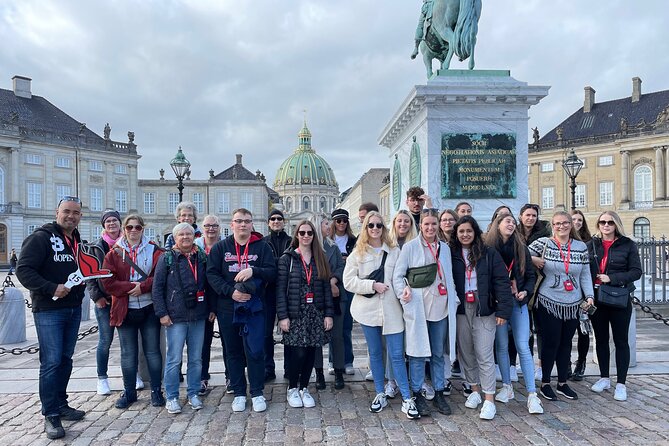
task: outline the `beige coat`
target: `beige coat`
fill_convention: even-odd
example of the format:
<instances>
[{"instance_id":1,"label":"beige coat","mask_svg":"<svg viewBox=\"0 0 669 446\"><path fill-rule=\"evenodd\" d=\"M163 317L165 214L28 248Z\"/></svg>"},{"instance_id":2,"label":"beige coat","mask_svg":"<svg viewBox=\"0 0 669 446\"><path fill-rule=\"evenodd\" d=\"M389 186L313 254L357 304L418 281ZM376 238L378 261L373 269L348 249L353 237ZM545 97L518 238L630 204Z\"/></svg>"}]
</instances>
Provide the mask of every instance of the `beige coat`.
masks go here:
<instances>
[{"instance_id":1,"label":"beige coat","mask_svg":"<svg viewBox=\"0 0 669 446\"><path fill-rule=\"evenodd\" d=\"M351 312L353 319L366 326L381 327L383 335L400 333L404 331L404 323L401 305L394 292L392 285L393 271L400 252L399 248L389 248L385 243L378 255L370 248L361 257L355 249L347 259L343 277L344 288L354 294L351 306ZM380 267L384 251L388 253L384 268L384 283L390 288L383 294L376 293L373 297L369 298L362 295L374 293L372 280L363 279L375 270Z\"/></svg>"}]
</instances>

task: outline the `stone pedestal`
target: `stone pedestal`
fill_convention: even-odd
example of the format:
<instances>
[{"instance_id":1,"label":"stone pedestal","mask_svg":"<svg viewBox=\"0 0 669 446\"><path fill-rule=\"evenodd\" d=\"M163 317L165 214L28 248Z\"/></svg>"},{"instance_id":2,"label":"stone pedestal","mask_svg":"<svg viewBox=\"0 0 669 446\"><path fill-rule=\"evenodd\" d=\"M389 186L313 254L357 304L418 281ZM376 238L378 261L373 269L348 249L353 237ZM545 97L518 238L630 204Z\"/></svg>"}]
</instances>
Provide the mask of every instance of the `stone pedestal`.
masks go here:
<instances>
[{"instance_id":1,"label":"stone pedestal","mask_svg":"<svg viewBox=\"0 0 669 446\"><path fill-rule=\"evenodd\" d=\"M548 95L549 86L532 86L511 77L508 70L449 70L440 72L423 85L415 86L387 125L379 139L379 144L389 149L391 176L391 214L404 207L408 187L421 186L432 199L434 206L440 209L453 208L461 200L472 204L475 216L484 230L496 207L503 204L509 206L516 215L522 205L528 201L528 109Z\"/></svg>"}]
</instances>

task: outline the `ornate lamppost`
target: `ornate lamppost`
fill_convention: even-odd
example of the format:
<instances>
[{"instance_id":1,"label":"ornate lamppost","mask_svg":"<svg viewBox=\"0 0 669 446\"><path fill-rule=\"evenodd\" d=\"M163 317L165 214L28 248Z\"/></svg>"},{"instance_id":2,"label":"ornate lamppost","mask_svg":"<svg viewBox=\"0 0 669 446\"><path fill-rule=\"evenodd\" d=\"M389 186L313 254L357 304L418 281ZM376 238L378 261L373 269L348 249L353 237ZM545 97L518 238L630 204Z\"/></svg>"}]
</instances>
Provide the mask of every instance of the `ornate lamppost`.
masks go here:
<instances>
[{"instance_id":1,"label":"ornate lamppost","mask_svg":"<svg viewBox=\"0 0 669 446\"><path fill-rule=\"evenodd\" d=\"M584 164L583 160L579 159L572 148L569 153L566 159L563 159L562 166L570 180L571 198L571 206L572 210L576 210L576 200L575 195L576 183L576 179L578 175Z\"/></svg>"},{"instance_id":2,"label":"ornate lamppost","mask_svg":"<svg viewBox=\"0 0 669 446\"><path fill-rule=\"evenodd\" d=\"M189 172L191 164L185 157L182 151L182 149L180 145L178 151L175 157L170 161L170 165L175 173L178 183L179 197L179 202L183 202L183 181L187 173Z\"/></svg>"}]
</instances>

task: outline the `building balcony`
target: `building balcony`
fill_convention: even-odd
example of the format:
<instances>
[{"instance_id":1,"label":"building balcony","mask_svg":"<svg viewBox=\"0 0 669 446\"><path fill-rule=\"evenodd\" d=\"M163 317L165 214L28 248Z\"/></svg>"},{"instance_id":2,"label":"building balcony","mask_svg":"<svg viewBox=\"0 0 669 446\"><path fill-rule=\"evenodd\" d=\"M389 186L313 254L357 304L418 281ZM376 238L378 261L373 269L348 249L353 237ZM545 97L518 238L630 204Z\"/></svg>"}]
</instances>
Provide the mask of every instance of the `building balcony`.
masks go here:
<instances>
[{"instance_id":1,"label":"building balcony","mask_svg":"<svg viewBox=\"0 0 669 446\"><path fill-rule=\"evenodd\" d=\"M632 209L652 209L653 207L653 201L631 201L630 204L629 208Z\"/></svg>"}]
</instances>

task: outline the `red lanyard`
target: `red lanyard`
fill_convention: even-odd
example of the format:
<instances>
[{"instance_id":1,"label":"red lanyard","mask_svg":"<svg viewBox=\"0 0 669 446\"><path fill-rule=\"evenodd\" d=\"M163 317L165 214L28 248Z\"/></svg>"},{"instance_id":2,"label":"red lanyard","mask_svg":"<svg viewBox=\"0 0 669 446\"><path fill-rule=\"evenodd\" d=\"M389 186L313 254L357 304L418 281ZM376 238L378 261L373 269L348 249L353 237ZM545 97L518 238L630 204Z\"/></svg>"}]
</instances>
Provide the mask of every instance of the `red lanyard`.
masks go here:
<instances>
[{"instance_id":1,"label":"red lanyard","mask_svg":"<svg viewBox=\"0 0 669 446\"><path fill-rule=\"evenodd\" d=\"M298 250L306 276L307 286L310 286L313 270L312 264L310 263L308 269L306 263L302 255Z\"/></svg>"},{"instance_id":2,"label":"red lanyard","mask_svg":"<svg viewBox=\"0 0 669 446\"><path fill-rule=\"evenodd\" d=\"M64 236L65 241L68 246L72 252L76 262L77 262L78 265L78 244L77 240L73 236L74 248L72 245L68 237Z\"/></svg>"},{"instance_id":3,"label":"red lanyard","mask_svg":"<svg viewBox=\"0 0 669 446\"><path fill-rule=\"evenodd\" d=\"M136 264L137 264L138 251L139 247L140 246L137 246L133 249L131 246L128 254L131 260ZM135 271L133 267L131 267L130 270L130 276L132 276Z\"/></svg>"},{"instance_id":4,"label":"red lanyard","mask_svg":"<svg viewBox=\"0 0 669 446\"><path fill-rule=\"evenodd\" d=\"M240 256L240 246L235 240L235 246L238 263L239 268L241 271L242 267L242 263L245 262L246 264L246 268L250 267L249 266L248 259L248 253L249 245L248 241L245 246L244 251L242 256Z\"/></svg>"},{"instance_id":5,"label":"red lanyard","mask_svg":"<svg viewBox=\"0 0 669 446\"><path fill-rule=\"evenodd\" d=\"M557 239L556 237L554 240L559 250L560 254L560 256L563 262L565 267L565 271L567 275L569 274L570 254L571 240L568 241L567 248L567 254L566 259L563 253L561 245Z\"/></svg>"},{"instance_id":6,"label":"red lanyard","mask_svg":"<svg viewBox=\"0 0 669 446\"><path fill-rule=\"evenodd\" d=\"M511 263L507 266L505 264L509 277L510 279L511 277L512 270L514 263L515 259L512 259Z\"/></svg>"},{"instance_id":7,"label":"red lanyard","mask_svg":"<svg viewBox=\"0 0 669 446\"><path fill-rule=\"evenodd\" d=\"M465 272L468 284L469 285L471 285L471 277L473 273L473 268L472 270L471 265L468 265L467 260L467 258L465 254L464 249L462 249L462 255L466 268L465 267Z\"/></svg>"},{"instance_id":8,"label":"red lanyard","mask_svg":"<svg viewBox=\"0 0 669 446\"><path fill-rule=\"evenodd\" d=\"M429 249L432 255L435 259L437 265L439 278L442 279L442 276L440 264L438 256L438 250L437 248L437 252L433 251L431 245L431 243L426 241ZM438 241L435 243L439 243Z\"/></svg>"},{"instance_id":9,"label":"red lanyard","mask_svg":"<svg viewBox=\"0 0 669 446\"><path fill-rule=\"evenodd\" d=\"M188 262L190 268L193 274L195 281L196 284L198 284L197 262L197 254L196 254L194 262L191 262L190 255L187 255L186 258Z\"/></svg>"}]
</instances>

